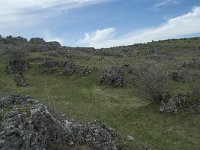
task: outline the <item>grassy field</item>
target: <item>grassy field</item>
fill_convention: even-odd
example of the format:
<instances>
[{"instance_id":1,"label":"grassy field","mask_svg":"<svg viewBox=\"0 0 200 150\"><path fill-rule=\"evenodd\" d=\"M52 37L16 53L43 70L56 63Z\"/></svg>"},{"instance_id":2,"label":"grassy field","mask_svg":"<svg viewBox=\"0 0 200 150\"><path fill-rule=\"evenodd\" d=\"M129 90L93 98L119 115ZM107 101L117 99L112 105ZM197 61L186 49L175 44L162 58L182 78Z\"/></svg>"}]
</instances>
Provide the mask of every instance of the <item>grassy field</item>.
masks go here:
<instances>
[{"instance_id":1,"label":"grassy field","mask_svg":"<svg viewBox=\"0 0 200 150\"><path fill-rule=\"evenodd\" d=\"M5 66L4 59L1 57L0 64L0 96L8 95L11 93L16 93L24 95L28 95L38 99L54 108L56 112L63 112L72 118L73 118L82 122L94 121L96 119L100 119L110 126L118 133L121 135L121 143L124 149L142 149L146 146L152 147L152 149L165 150L200 150L200 117L198 113L181 111L175 114L167 114L159 112L159 104L153 104L148 101L140 99L137 95L138 90L130 83L123 87L119 88L115 88L107 86L98 86L97 81L100 75L99 72L95 72L88 76L82 78L78 73L69 77L66 77L62 75L51 75L39 74L37 68L37 63L32 63L29 71L24 74L30 85L30 86L26 88L20 88L15 85L14 76L5 72ZM131 58L125 57L121 57L117 58L113 57L105 57L105 61L98 62L95 55L91 60L86 60L81 56L74 58L78 65L90 66L91 67L104 68L112 63L122 63L126 61L136 67L141 63L148 61L148 63L157 63L161 66L172 69L177 69L172 64L174 62L167 62L163 63L155 60L148 60L143 56ZM174 93L183 92L187 91L187 84L176 82L172 82L172 88ZM135 140L132 142L125 140L127 135L133 136ZM32 54L31 56L41 56L43 55L37 52ZM180 56L180 60L185 60L184 56L185 54Z\"/></svg>"}]
</instances>

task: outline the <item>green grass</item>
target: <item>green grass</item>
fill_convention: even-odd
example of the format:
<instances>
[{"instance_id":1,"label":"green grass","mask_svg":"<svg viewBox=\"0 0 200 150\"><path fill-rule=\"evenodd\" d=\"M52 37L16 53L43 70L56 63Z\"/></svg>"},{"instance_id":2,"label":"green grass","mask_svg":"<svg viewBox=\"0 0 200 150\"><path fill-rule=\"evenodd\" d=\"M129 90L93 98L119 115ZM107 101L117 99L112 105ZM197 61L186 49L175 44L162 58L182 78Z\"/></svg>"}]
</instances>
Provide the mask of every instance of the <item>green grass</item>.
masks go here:
<instances>
[{"instance_id":1,"label":"green grass","mask_svg":"<svg viewBox=\"0 0 200 150\"><path fill-rule=\"evenodd\" d=\"M37 98L51 106L55 107L55 110L63 112L71 117L84 122L89 121L93 121L96 119L101 119L114 129L124 137L127 135L131 135L135 138L135 142L128 142L124 145L127 149L133 147L139 148L141 144L150 145L155 149L161 149L165 150L172 149L198 149L200 145L199 141L200 137L200 130L199 126L200 124L199 115L187 113L173 114L163 114L159 113L159 105L152 104L146 101L143 101L134 96L134 88L130 86L127 86L123 88L114 88L103 86L98 86L96 83L98 76L97 72L87 77L80 77L76 75L69 77L50 75L41 75L35 72L34 66L26 75L27 78L31 86L27 88L17 88L12 80L13 80L12 75L3 74L3 66L1 69L1 84L10 86L1 86L1 92L6 94L12 90L13 92L31 96Z\"/></svg>"},{"instance_id":2,"label":"green grass","mask_svg":"<svg viewBox=\"0 0 200 150\"><path fill-rule=\"evenodd\" d=\"M116 88L105 86L98 86L97 81L99 77L99 72L95 72L86 77L80 77L78 74L68 77L60 75L51 75L39 74L37 69L38 63L32 63L29 71L24 74L31 87L23 88L16 87L14 80L14 76L10 75L5 72L5 65L3 62L3 58L0 58L0 96L8 95L11 93L18 93L24 95L28 95L38 99L54 108L56 112L63 112L72 118L82 122L91 122L97 119L99 119L103 121L113 128L113 129L122 136L121 143L125 149L142 149L143 145L149 146L159 150L199 150L200 146L200 123L199 114L182 111L176 114L166 114L159 113L159 105L150 103L150 102L142 100L136 96L138 90L131 85L130 83L121 88ZM144 56L130 57L105 57L105 61L97 61L98 56L94 56L89 60L85 60L85 58L81 56L76 56L75 61L79 66L84 65L84 66L95 67L101 69L109 66L113 63L118 63L122 64L126 61L136 68L143 63L157 64L164 69L176 70L176 64L169 62L162 63L158 61L146 59ZM173 93L188 92L188 85L180 82L172 82L171 85ZM135 142L129 142L124 139L128 135L134 136ZM40 52L30 54L29 56L34 56L43 57ZM180 60L183 61L187 59L185 55L180 55ZM191 72L200 72L197 70L188 70ZM173 48L170 52L176 51ZM182 50L177 49L179 53Z\"/></svg>"}]
</instances>

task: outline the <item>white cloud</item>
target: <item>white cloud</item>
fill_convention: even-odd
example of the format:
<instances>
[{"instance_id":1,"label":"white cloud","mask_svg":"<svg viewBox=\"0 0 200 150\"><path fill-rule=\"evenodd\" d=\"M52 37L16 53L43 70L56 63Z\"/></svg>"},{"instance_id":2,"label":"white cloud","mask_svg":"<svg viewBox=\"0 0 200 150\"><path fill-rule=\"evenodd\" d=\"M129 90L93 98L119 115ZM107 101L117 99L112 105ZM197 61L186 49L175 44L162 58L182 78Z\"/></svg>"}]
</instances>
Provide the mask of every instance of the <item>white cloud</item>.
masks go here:
<instances>
[{"instance_id":1,"label":"white cloud","mask_svg":"<svg viewBox=\"0 0 200 150\"><path fill-rule=\"evenodd\" d=\"M60 43L61 45L65 45L66 44L66 40L63 39L65 38L60 37L56 37L47 32L42 34L44 35L44 40L48 42L52 41L56 41Z\"/></svg>"},{"instance_id":2,"label":"white cloud","mask_svg":"<svg viewBox=\"0 0 200 150\"><path fill-rule=\"evenodd\" d=\"M149 9L157 10L164 6L173 4L177 4L180 2L176 0L163 0L161 1L158 3L157 3L152 7Z\"/></svg>"},{"instance_id":3,"label":"white cloud","mask_svg":"<svg viewBox=\"0 0 200 150\"><path fill-rule=\"evenodd\" d=\"M56 17L54 16L59 15L63 12L69 11L69 10L77 8L86 6L101 3L109 0L0 0L1 5L0 6L0 33L3 34L11 33L13 34L20 30L24 29L24 27L29 27L33 26L37 24L43 24L41 23L46 21L45 20L51 17Z\"/></svg>"},{"instance_id":4,"label":"white cloud","mask_svg":"<svg viewBox=\"0 0 200 150\"><path fill-rule=\"evenodd\" d=\"M153 40L159 40L171 38L174 38L187 35L200 33L200 7L196 7L192 9L192 11L185 14L169 20L167 22L160 26L155 28L149 29L147 29L135 34L135 33L125 35L117 36L116 32L113 27L111 31L110 28L101 30L97 30L97 32L93 33L86 33L83 39L78 42L83 46L92 46L97 48L106 47L135 44L133 43L147 42Z\"/></svg>"},{"instance_id":5,"label":"white cloud","mask_svg":"<svg viewBox=\"0 0 200 150\"><path fill-rule=\"evenodd\" d=\"M102 47L105 42L113 37L114 37L115 29L113 28L105 28L107 29L99 30L99 28L96 32L92 33L85 33L85 37L84 39L79 41L78 43L82 44L90 42L90 45L96 45L97 42L99 46L100 44Z\"/></svg>"}]
</instances>

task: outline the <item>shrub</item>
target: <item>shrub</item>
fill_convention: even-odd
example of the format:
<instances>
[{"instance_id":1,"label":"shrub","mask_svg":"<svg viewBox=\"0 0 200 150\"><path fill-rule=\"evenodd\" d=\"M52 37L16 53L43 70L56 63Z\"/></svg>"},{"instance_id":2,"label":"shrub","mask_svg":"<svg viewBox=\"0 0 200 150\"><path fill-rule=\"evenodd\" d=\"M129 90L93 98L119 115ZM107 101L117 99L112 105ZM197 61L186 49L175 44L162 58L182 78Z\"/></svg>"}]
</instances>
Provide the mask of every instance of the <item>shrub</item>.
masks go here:
<instances>
[{"instance_id":1,"label":"shrub","mask_svg":"<svg viewBox=\"0 0 200 150\"><path fill-rule=\"evenodd\" d=\"M135 70L133 77L134 85L138 88L145 93L145 98L148 97L148 99L152 101L153 102L160 102L162 99L163 94L169 89L168 79L165 73L159 68L155 66L146 65L139 68L141 69Z\"/></svg>"},{"instance_id":2,"label":"shrub","mask_svg":"<svg viewBox=\"0 0 200 150\"><path fill-rule=\"evenodd\" d=\"M111 85L116 87L123 86L124 84L124 74L121 68L121 67L112 66L108 68L103 70L102 74L98 82L99 85Z\"/></svg>"},{"instance_id":3,"label":"shrub","mask_svg":"<svg viewBox=\"0 0 200 150\"><path fill-rule=\"evenodd\" d=\"M29 66L29 65L26 59L26 55L27 55L25 51L21 50L17 50L17 49L15 50L11 50L6 52L7 54L7 68L6 66L7 72L12 73L19 73L19 72L21 73L27 70L28 70Z\"/></svg>"},{"instance_id":4,"label":"shrub","mask_svg":"<svg viewBox=\"0 0 200 150\"><path fill-rule=\"evenodd\" d=\"M187 82L189 86L191 95L191 100L194 101L200 101L200 75L194 74L192 75L187 78Z\"/></svg>"}]
</instances>

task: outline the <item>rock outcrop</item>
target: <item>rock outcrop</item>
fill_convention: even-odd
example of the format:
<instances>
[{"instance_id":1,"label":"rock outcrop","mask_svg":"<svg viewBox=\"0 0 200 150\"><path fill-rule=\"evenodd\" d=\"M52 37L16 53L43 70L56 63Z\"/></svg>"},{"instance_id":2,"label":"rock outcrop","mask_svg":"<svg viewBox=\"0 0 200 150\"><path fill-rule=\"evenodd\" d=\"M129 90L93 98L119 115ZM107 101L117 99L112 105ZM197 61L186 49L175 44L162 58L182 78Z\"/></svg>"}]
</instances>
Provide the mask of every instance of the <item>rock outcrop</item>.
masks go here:
<instances>
[{"instance_id":1,"label":"rock outcrop","mask_svg":"<svg viewBox=\"0 0 200 150\"><path fill-rule=\"evenodd\" d=\"M29 42L32 44L45 44L45 43L44 39L40 38L31 38Z\"/></svg>"},{"instance_id":2,"label":"rock outcrop","mask_svg":"<svg viewBox=\"0 0 200 150\"><path fill-rule=\"evenodd\" d=\"M63 118L59 117L45 105L36 100L29 97L23 97L16 95L12 95L0 99L0 108L4 113L0 122L0 150L11 150L15 149L24 150L30 149L31 150L46 150L49 144L58 145L65 145L72 146L78 144L82 145L86 145L92 149L99 150L119 150L120 148L117 142L118 137L110 127L108 127L103 123L99 121L95 121L95 123L82 124L71 120L68 118Z\"/></svg>"}]
</instances>

